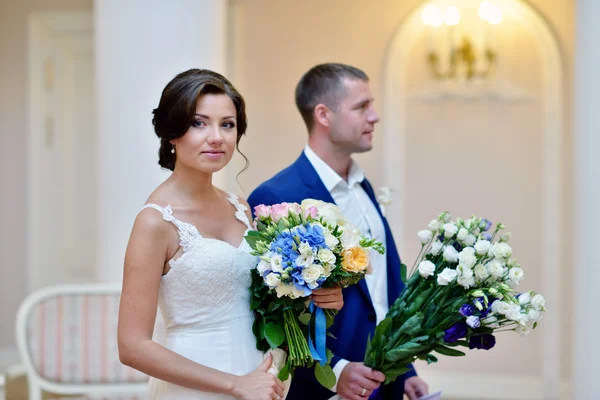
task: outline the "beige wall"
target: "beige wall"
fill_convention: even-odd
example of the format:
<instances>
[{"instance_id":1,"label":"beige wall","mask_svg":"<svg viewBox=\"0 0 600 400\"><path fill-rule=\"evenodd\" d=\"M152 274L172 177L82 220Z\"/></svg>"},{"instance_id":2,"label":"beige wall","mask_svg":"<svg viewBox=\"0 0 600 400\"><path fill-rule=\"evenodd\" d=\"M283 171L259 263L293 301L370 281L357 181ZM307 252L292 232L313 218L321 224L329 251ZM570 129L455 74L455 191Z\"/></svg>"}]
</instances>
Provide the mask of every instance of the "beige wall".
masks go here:
<instances>
[{"instance_id":1,"label":"beige wall","mask_svg":"<svg viewBox=\"0 0 600 400\"><path fill-rule=\"evenodd\" d=\"M0 5L0 197L0 320L0 348L14 345L14 325L13 320L18 306L26 294L26 264L27 260L26 247L26 220L27 216L26 201L27 163L27 80L28 44L27 39L28 17L32 12L63 9L76 10L91 9L93 4L92 0L1 0Z\"/></svg>"},{"instance_id":2,"label":"beige wall","mask_svg":"<svg viewBox=\"0 0 600 400\"><path fill-rule=\"evenodd\" d=\"M240 177L244 188L248 193L257 185L294 160L300 152L306 138L304 126L294 106L293 95L295 85L302 73L315 64L330 61L348 63L362 68L371 77L371 85L380 108L383 95L382 71L387 46L396 28L421 1L378 0L367 2L359 0L298 1L252 0L237 3L236 64L233 79L247 100L249 113L249 131L241 146L250 159L250 169ZM527 103L508 105L477 104L472 106L412 104L408 110L422 116L408 120L409 136L407 140L408 166L416 168L408 173L405 215L408 208L419 211L407 220L406 232L415 231L443 206L450 207L457 213L490 213L510 227L513 232L515 250L529 273L523 285L537 290L545 267L541 265L540 214L542 175L540 98ZM439 199L420 201L427 188L420 180L432 174L433 168L423 173L415 173L420 159L436 155L443 149L458 150L457 141L473 148L488 148L489 154L476 156L474 162L496 164L489 173L492 178L511 183L505 189L493 188L491 195L501 196L484 205L467 202L445 202ZM565 82L564 98L565 112L565 156L564 214L556 216L565 224L564 265L569 266L571 247L569 240L571 192L571 109L574 1L564 0L535 0L528 2L543 15L555 33L564 56ZM436 366L439 370L470 371L485 365L488 372L511 372L539 376L541 372L541 333L537 331L523 341L518 337L503 338L496 352L499 361L491 367L489 356L478 351L461 360L444 360ZM524 32L518 30L504 36L503 63L510 59L511 75L518 83L537 95L541 95L540 62L533 39ZM561 289L566 293L562 311L564 319L563 376L568 377L570 369L569 323L571 283L567 266L561 276ZM376 135L375 150L357 157L376 187L382 184L382 146ZM422 54L414 53L415 61L411 66L409 81L417 83L423 71ZM412 239L398 246L405 251L406 261L415 258L410 249L417 243ZM508 177L500 177L500 166L509 153ZM514 358L502 355L521 353L526 357L519 365L514 365ZM475 193L455 191L454 195L471 196ZM442 116L445 120L431 120L431 115ZM478 132L476 128L491 127L485 132ZM443 168L442 164L434 162L435 168ZM507 196L511 191L519 198ZM437 145L428 147L433 140Z\"/></svg>"}]
</instances>

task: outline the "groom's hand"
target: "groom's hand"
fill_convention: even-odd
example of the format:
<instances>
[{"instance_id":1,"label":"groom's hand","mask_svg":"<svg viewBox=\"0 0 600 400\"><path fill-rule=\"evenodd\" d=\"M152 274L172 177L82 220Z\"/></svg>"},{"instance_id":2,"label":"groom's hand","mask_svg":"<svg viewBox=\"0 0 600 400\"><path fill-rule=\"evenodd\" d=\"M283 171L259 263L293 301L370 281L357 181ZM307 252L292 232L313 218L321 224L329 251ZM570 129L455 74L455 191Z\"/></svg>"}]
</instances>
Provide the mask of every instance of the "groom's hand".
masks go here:
<instances>
[{"instance_id":1,"label":"groom's hand","mask_svg":"<svg viewBox=\"0 0 600 400\"><path fill-rule=\"evenodd\" d=\"M409 398L411 400L417 400L421 397L429 394L428 389L428 385L422 379L417 376L413 376L405 381L405 393Z\"/></svg>"},{"instance_id":2,"label":"groom's hand","mask_svg":"<svg viewBox=\"0 0 600 400\"><path fill-rule=\"evenodd\" d=\"M381 383L385 381L385 375L379 371L377 371L365 366L361 363L352 362L347 364L341 372L337 386L337 393L341 398L349 400L365 400L371 395L373 391L379 387Z\"/></svg>"},{"instance_id":3,"label":"groom's hand","mask_svg":"<svg viewBox=\"0 0 600 400\"><path fill-rule=\"evenodd\" d=\"M314 302L316 306L326 309L335 309L339 310L342 309L344 302L343 300L342 289L338 287L339 288L324 288L313 291L311 297Z\"/></svg>"}]
</instances>

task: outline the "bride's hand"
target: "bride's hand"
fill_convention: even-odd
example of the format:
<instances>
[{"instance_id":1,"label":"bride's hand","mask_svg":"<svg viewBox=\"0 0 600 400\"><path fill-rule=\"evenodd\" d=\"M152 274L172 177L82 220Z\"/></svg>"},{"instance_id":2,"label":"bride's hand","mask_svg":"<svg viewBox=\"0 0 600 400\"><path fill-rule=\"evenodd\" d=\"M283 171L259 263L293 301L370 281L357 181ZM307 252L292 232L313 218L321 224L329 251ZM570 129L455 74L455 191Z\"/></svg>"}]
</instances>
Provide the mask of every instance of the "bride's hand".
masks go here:
<instances>
[{"instance_id":1,"label":"bride's hand","mask_svg":"<svg viewBox=\"0 0 600 400\"><path fill-rule=\"evenodd\" d=\"M256 370L249 374L237 377L234 383L234 390L233 394L236 399L245 400L278 400L283 398L284 390L284 384L272 374L267 372L272 363L272 356L270 353Z\"/></svg>"},{"instance_id":2,"label":"bride's hand","mask_svg":"<svg viewBox=\"0 0 600 400\"><path fill-rule=\"evenodd\" d=\"M342 292L342 288L336 287L338 288L324 288L316 290L312 292L312 299L317 306L324 309L334 309L341 310L344 304Z\"/></svg>"}]
</instances>

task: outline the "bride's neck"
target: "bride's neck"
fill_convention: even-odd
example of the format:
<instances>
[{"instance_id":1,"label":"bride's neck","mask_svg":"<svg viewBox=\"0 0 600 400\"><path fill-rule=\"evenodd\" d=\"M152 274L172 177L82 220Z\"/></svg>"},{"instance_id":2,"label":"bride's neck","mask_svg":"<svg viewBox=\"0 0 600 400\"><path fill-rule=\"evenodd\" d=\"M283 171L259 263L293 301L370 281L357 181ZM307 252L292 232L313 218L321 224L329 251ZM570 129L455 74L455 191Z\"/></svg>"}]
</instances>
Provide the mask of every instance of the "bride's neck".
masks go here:
<instances>
[{"instance_id":1,"label":"bride's neck","mask_svg":"<svg viewBox=\"0 0 600 400\"><path fill-rule=\"evenodd\" d=\"M204 199L212 197L217 193L217 189L212 185L212 173L206 173L190 168L180 167L175 169L169 179L172 183L176 185L178 191L180 191L187 197L198 199Z\"/></svg>"}]
</instances>

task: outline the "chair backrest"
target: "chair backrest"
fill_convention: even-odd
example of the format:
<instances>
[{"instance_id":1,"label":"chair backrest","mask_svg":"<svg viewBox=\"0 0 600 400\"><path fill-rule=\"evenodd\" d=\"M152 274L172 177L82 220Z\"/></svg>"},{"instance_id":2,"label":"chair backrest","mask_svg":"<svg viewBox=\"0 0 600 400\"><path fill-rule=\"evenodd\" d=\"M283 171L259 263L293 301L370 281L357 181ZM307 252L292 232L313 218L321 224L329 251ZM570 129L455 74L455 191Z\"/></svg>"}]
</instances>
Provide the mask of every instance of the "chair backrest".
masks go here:
<instances>
[{"instance_id":1,"label":"chair backrest","mask_svg":"<svg viewBox=\"0 0 600 400\"><path fill-rule=\"evenodd\" d=\"M26 367L31 390L32 383L47 391L64 394L139 393L144 390L148 380L148 376L121 364L118 355L117 332L118 309L120 297L120 284L71 284L46 288L38 291L27 297L20 307L17 318L17 341L21 358Z\"/></svg>"},{"instance_id":2,"label":"chair backrest","mask_svg":"<svg viewBox=\"0 0 600 400\"><path fill-rule=\"evenodd\" d=\"M0 400L4 400L6 399L5 386L5 379L4 375L0 374Z\"/></svg>"}]
</instances>

